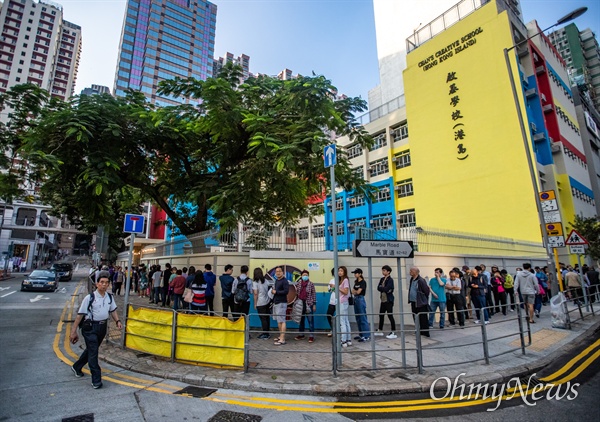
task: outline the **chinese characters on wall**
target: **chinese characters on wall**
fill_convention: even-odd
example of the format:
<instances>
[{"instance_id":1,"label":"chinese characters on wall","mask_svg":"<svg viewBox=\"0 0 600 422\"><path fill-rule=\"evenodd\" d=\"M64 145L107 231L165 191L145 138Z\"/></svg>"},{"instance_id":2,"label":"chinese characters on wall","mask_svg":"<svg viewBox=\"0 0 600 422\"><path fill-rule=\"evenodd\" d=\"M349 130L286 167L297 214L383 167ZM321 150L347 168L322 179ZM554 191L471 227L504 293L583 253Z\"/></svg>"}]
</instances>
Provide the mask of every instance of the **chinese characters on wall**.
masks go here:
<instances>
[{"instance_id":1,"label":"chinese characters on wall","mask_svg":"<svg viewBox=\"0 0 600 422\"><path fill-rule=\"evenodd\" d=\"M457 160L464 160L469 156L465 142L467 135L466 127L463 120L464 118L459 107L460 100L457 72L449 72L446 79L446 83L448 87L448 94L450 98L449 104L451 108L451 112L450 116L453 124L454 140L457 150Z\"/></svg>"}]
</instances>

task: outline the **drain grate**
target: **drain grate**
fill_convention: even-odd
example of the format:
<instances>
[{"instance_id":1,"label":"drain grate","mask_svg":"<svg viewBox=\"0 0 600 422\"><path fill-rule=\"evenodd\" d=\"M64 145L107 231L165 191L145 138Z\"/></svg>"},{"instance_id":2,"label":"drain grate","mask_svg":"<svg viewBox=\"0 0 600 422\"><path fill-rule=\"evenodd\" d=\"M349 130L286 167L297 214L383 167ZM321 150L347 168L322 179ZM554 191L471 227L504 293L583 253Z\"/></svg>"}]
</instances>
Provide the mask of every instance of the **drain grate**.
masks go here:
<instances>
[{"instance_id":1,"label":"drain grate","mask_svg":"<svg viewBox=\"0 0 600 422\"><path fill-rule=\"evenodd\" d=\"M203 398L208 396L212 394L218 390L215 389L205 388L193 386L188 386L174 393L175 394L184 395L199 398Z\"/></svg>"},{"instance_id":2,"label":"drain grate","mask_svg":"<svg viewBox=\"0 0 600 422\"><path fill-rule=\"evenodd\" d=\"M65 418L62 419L62 422L94 422L94 415L93 413L91 414L87 414L81 415Z\"/></svg>"},{"instance_id":3,"label":"drain grate","mask_svg":"<svg viewBox=\"0 0 600 422\"><path fill-rule=\"evenodd\" d=\"M228 411L222 410L224 411L220 411L209 419L208 422L262 422L262 417L258 415L254 415L243 413Z\"/></svg>"}]
</instances>

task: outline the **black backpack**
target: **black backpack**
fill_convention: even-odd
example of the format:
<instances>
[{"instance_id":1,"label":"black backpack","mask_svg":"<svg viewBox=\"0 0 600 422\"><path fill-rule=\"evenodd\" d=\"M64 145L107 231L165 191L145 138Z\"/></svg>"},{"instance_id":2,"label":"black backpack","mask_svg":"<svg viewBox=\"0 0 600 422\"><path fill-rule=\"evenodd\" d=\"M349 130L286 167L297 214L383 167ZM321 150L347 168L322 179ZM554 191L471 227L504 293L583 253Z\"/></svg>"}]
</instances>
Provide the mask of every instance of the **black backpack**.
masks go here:
<instances>
[{"instance_id":1,"label":"black backpack","mask_svg":"<svg viewBox=\"0 0 600 422\"><path fill-rule=\"evenodd\" d=\"M234 294L234 298L235 302L240 303L242 303L248 301L250 296L247 285L246 279L242 280L238 277L238 282L235 293Z\"/></svg>"},{"instance_id":2,"label":"black backpack","mask_svg":"<svg viewBox=\"0 0 600 422\"><path fill-rule=\"evenodd\" d=\"M90 299L88 304L87 313L84 318L82 318L79 324L79 328L83 328L84 321L88 320L90 324L92 320L93 322L93 318L91 319L87 319L87 315L91 314L92 307L93 301L94 303L95 295L93 291L91 294L90 292ZM112 304L113 300L113 296L112 294L107 292L106 294L110 295L109 296L109 306Z\"/></svg>"}]
</instances>

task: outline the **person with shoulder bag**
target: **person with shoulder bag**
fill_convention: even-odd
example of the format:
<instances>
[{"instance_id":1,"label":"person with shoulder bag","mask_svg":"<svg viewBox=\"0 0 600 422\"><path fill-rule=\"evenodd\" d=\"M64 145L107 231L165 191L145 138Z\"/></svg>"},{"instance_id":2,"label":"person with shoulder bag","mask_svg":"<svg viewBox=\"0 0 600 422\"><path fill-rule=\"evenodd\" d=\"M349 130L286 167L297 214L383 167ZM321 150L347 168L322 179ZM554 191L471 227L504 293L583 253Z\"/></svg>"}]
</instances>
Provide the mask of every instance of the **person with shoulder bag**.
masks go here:
<instances>
[{"instance_id":1,"label":"person with shoulder bag","mask_svg":"<svg viewBox=\"0 0 600 422\"><path fill-rule=\"evenodd\" d=\"M386 336L389 339L394 339L398 337L395 333L396 327L395 320L393 314L394 294L393 296L394 286L394 280L390 275L392 271L391 267L385 264L382 268L382 274L383 276L380 280L377 289L380 293L380 297L381 301L379 313L379 324L378 329L375 333L376 336L383 336L384 317L387 312L391 326L391 330L390 334Z\"/></svg>"}]
</instances>

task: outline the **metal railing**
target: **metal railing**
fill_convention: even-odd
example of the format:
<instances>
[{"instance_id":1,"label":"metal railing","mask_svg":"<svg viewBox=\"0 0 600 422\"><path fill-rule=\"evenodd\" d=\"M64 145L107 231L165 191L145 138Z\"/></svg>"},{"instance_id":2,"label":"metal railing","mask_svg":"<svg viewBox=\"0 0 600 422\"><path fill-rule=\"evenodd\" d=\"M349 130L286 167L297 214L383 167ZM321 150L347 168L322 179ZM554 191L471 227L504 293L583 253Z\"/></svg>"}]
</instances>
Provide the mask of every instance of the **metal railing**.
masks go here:
<instances>
[{"instance_id":1,"label":"metal railing","mask_svg":"<svg viewBox=\"0 0 600 422\"><path fill-rule=\"evenodd\" d=\"M565 289L563 292L566 298L564 309L568 316L570 323L584 320L586 316L595 316L594 303L600 299L600 293L596 290L591 296L587 287L581 288L582 287L576 288L571 287Z\"/></svg>"}]
</instances>

